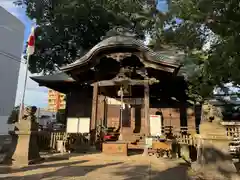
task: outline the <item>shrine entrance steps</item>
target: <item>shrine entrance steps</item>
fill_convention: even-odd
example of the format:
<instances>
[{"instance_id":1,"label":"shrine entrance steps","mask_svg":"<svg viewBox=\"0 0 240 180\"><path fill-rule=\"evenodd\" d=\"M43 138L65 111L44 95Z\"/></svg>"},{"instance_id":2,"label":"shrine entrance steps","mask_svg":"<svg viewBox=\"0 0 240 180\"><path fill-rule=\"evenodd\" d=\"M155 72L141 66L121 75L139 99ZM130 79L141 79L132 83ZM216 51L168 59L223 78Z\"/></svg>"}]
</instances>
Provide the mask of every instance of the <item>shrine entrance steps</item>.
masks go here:
<instances>
[{"instance_id":1,"label":"shrine entrance steps","mask_svg":"<svg viewBox=\"0 0 240 180\"><path fill-rule=\"evenodd\" d=\"M124 129L123 132L123 141L127 143L128 143L128 148L131 149L143 149L144 147L145 141L144 143L145 139L144 141L145 134L143 133L134 133L132 129L128 128L130 129Z\"/></svg>"}]
</instances>

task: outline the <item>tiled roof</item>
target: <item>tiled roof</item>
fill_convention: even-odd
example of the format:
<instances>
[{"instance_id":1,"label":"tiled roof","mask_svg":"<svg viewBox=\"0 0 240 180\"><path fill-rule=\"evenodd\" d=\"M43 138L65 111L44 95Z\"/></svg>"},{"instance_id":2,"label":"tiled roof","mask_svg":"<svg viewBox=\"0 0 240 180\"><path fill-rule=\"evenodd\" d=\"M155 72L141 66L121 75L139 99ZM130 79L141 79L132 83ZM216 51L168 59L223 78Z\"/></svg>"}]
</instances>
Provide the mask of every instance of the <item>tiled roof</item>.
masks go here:
<instances>
[{"instance_id":1,"label":"tiled roof","mask_svg":"<svg viewBox=\"0 0 240 180\"><path fill-rule=\"evenodd\" d=\"M172 59L165 57L160 53L159 52L155 52L151 49L146 46L143 41L136 39L132 37L122 36L114 36L103 40L96 45L82 57L74 62L60 69L65 70L73 68L76 66L83 64L87 62L91 59L91 57L97 54L101 51L103 50L107 50L112 48L123 47L131 49L134 49L142 52L146 54L149 59L147 60L154 62L162 63L176 68L180 66L180 63Z\"/></svg>"}]
</instances>

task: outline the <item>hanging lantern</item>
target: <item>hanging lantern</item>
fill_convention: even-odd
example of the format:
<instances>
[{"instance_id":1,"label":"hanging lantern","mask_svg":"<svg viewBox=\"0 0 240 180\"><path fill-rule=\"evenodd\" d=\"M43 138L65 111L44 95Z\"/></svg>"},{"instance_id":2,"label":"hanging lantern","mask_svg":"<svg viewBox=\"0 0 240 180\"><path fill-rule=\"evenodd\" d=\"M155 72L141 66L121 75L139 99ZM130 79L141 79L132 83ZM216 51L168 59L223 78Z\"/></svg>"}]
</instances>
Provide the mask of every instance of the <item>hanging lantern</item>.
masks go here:
<instances>
[{"instance_id":1,"label":"hanging lantern","mask_svg":"<svg viewBox=\"0 0 240 180\"><path fill-rule=\"evenodd\" d=\"M125 103L122 104L122 109L125 109L126 105L125 107Z\"/></svg>"},{"instance_id":2,"label":"hanging lantern","mask_svg":"<svg viewBox=\"0 0 240 180\"><path fill-rule=\"evenodd\" d=\"M118 96L122 96L123 95L123 91L121 87L117 94Z\"/></svg>"}]
</instances>

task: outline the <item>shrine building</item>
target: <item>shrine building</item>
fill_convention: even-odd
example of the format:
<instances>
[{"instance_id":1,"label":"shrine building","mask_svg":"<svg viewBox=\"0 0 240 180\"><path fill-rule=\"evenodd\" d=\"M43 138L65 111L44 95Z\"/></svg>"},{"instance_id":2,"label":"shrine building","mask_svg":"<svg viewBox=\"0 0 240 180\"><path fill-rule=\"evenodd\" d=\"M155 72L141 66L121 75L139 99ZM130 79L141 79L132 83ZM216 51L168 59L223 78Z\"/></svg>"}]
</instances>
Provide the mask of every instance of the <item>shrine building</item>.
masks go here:
<instances>
[{"instance_id":1,"label":"shrine building","mask_svg":"<svg viewBox=\"0 0 240 180\"><path fill-rule=\"evenodd\" d=\"M164 56L160 53L155 52L144 44L143 42L132 37L122 35L118 35L107 38L101 41L83 56L74 62L60 69L62 71L51 75L30 77L41 86L44 86L62 93L66 94L66 117L69 121L72 118L85 118L89 119L89 130L94 130L99 125L110 127L120 128L123 140L129 140L136 136L144 136L156 133L165 127L170 127L181 130L181 126L194 131L200 122L196 113L196 107L188 102L187 92L187 83L179 71L181 67L181 63ZM162 122L153 122L159 120Z\"/></svg>"}]
</instances>

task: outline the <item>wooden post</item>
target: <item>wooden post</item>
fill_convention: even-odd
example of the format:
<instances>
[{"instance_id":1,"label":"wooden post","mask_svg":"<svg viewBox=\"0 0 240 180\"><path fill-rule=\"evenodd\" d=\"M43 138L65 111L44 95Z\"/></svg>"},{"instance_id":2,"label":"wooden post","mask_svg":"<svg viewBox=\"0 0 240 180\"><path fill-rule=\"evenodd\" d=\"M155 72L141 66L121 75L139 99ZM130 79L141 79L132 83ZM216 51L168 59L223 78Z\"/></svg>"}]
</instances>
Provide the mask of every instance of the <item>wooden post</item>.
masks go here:
<instances>
[{"instance_id":1,"label":"wooden post","mask_svg":"<svg viewBox=\"0 0 240 180\"><path fill-rule=\"evenodd\" d=\"M103 124L106 128L107 126L108 112L108 106L107 102L107 98L105 95L104 100L104 117Z\"/></svg>"},{"instance_id":2,"label":"wooden post","mask_svg":"<svg viewBox=\"0 0 240 180\"><path fill-rule=\"evenodd\" d=\"M92 108L91 121L90 130L92 130L96 129L97 114L98 102L98 83L94 83L93 92L92 104Z\"/></svg>"},{"instance_id":3,"label":"wooden post","mask_svg":"<svg viewBox=\"0 0 240 180\"><path fill-rule=\"evenodd\" d=\"M67 121L69 116L68 112L69 114L69 98L70 100L69 95L70 97L71 93L68 93L65 97L65 103L66 101L65 110L65 123L67 126Z\"/></svg>"},{"instance_id":4,"label":"wooden post","mask_svg":"<svg viewBox=\"0 0 240 180\"><path fill-rule=\"evenodd\" d=\"M150 121L149 108L150 107L149 103L150 105L149 100L150 102L149 97L149 84L144 84L144 107L145 121L144 126L145 124L145 135L148 135L146 136L150 135Z\"/></svg>"}]
</instances>

